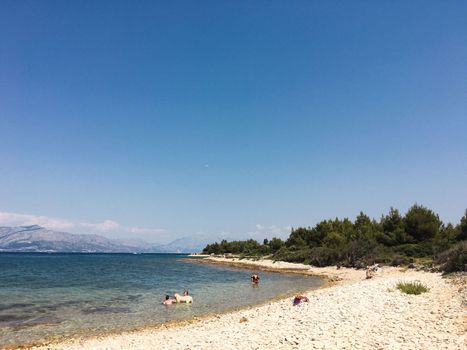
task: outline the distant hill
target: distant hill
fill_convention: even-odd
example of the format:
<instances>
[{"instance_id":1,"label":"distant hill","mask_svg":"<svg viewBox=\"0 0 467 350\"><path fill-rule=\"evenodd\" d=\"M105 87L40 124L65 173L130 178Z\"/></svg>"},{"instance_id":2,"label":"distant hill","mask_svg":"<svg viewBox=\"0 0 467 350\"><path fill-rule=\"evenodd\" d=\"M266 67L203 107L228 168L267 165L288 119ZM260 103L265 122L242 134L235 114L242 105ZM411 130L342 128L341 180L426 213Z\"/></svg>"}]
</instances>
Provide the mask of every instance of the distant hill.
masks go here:
<instances>
[{"instance_id":1,"label":"distant hill","mask_svg":"<svg viewBox=\"0 0 467 350\"><path fill-rule=\"evenodd\" d=\"M147 243L135 242L135 243L109 239L102 236L91 234L74 234L49 230L40 226L35 225L31 226L7 227L0 227L0 251L27 252L157 252L156 248Z\"/></svg>"},{"instance_id":2,"label":"distant hill","mask_svg":"<svg viewBox=\"0 0 467 350\"><path fill-rule=\"evenodd\" d=\"M83 252L130 253L134 252L141 253L187 253L200 252L208 244L214 241L213 239L203 235L196 235L177 239L168 244L162 245L157 245L138 240L130 240L126 241L106 238L102 236L93 234L75 234L64 232L53 231L37 225L30 226L8 227L0 227L0 252Z\"/></svg>"},{"instance_id":3,"label":"distant hill","mask_svg":"<svg viewBox=\"0 0 467 350\"><path fill-rule=\"evenodd\" d=\"M207 235L198 234L196 235L188 236L177 239L168 244L162 245L157 246L158 250L169 253L171 252L184 253L192 253L201 252L206 245L222 239L218 237L207 236Z\"/></svg>"}]
</instances>

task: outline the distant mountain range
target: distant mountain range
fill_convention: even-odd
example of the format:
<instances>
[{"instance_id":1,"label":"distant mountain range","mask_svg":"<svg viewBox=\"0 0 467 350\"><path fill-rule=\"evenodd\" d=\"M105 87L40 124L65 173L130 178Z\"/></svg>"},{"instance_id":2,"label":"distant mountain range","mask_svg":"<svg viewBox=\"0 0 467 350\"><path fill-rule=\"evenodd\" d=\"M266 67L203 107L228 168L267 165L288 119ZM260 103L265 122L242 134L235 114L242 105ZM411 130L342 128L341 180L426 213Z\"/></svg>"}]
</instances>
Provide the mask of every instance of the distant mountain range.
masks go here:
<instances>
[{"instance_id":1,"label":"distant mountain range","mask_svg":"<svg viewBox=\"0 0 467 350\"><path fill-rule=\"evenodd\" d=\"M109 239L99 235L91 234L75 234L64 232L53 231L37 225L30 226L8 227L0 227L0 252L80 252L133 253L186 253L199 252L208 244L214 241L208 237L199 235L177 239L168 244L162 245L151 244L143 241L128 241L113 239Z\"/></svg>"}]
</instances>

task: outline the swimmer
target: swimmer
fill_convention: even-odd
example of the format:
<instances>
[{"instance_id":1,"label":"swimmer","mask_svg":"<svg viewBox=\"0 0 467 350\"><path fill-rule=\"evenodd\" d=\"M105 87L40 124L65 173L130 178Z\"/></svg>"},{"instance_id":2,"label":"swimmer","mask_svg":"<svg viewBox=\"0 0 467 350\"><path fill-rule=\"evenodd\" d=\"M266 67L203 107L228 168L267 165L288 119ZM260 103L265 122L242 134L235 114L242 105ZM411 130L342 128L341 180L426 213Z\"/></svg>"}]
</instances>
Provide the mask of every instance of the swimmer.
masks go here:
<instances>
[{"instance_id":1,"label":"swimmer","mask_svg":"<svg viewBox=\"0 0 467 350\"><path fill-rule=\"evenodd\" d=\"M170 298L170 296L168 295L165 296L165 301L162 303L165 305L170 305L177 302L176 299Z\"/></svg>"}]
</instances>

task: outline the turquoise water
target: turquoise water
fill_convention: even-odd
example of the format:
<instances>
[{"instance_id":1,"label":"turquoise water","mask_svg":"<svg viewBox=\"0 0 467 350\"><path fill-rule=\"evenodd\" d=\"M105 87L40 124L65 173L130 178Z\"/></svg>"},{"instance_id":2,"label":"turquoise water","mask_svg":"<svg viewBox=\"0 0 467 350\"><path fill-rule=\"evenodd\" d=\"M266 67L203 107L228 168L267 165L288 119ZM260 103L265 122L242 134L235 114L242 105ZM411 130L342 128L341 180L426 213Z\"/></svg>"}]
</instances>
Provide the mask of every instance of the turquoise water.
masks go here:
<instances>
[{"instance_id":1,"label":"turquoise water","mask_svg":"<svg viewBox=\"0 0 467 350\"><path fill-rule=\"evenodd\" d=\"M158 254L70 254L0 253L0 348L43 341L50 337L66 337L82 334L100 334L105 332L126 330L173 320L189 319L194 317L261 302L278 296L319 286L323 283L320 279L296 275L260 272L261 282L257 289L250 284L251 270L240 269L195 263L181 259L186 255ZM193 305L182 304L166 306L161 304L165 294L183 293L187 288L194 299Z\"/></svg>"}]
</instances>

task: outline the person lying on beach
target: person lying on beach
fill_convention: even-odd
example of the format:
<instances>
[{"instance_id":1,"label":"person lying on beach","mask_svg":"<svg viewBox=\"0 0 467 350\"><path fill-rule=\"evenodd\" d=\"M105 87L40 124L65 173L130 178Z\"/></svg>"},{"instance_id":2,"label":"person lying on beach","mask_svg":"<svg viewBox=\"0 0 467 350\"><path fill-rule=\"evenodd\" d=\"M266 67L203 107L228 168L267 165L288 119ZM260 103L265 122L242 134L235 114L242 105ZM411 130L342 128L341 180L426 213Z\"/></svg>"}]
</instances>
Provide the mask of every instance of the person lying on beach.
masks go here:
<instances>
[{"instance_id":1,"label":"person lying on beach","mask_svg":"<svg viewBox=\"0 0 467 350\"><path fill-rule=\"evenodd\" d=\"M165 301L162 303L165 305L170 305L177 302L177 300L172 298L171 299L169 295L166 295L165 297Z\"/></svg>"},{"instance_id":2,"label":"person lying on beach","mask_svg":"<svg viewBox=\"0 0 467 350\"><path fill-rule=\"evenodd\" d=\"M309 302L309 299L305 296L300 295L296 295L294 298L293 302L293 306L299 305L302 302Z\"/></svg>"},{"instance_id":3,"label":"person lying on beach","mask_svg":"<svg viewBox=\"0 0 467 350\"><path fill-rule=\"evenodd\" d=\"M254 284L259 284L260 277L256 274L253 274L251 277L251 282Z\"/></svg>"}]
</instances>

